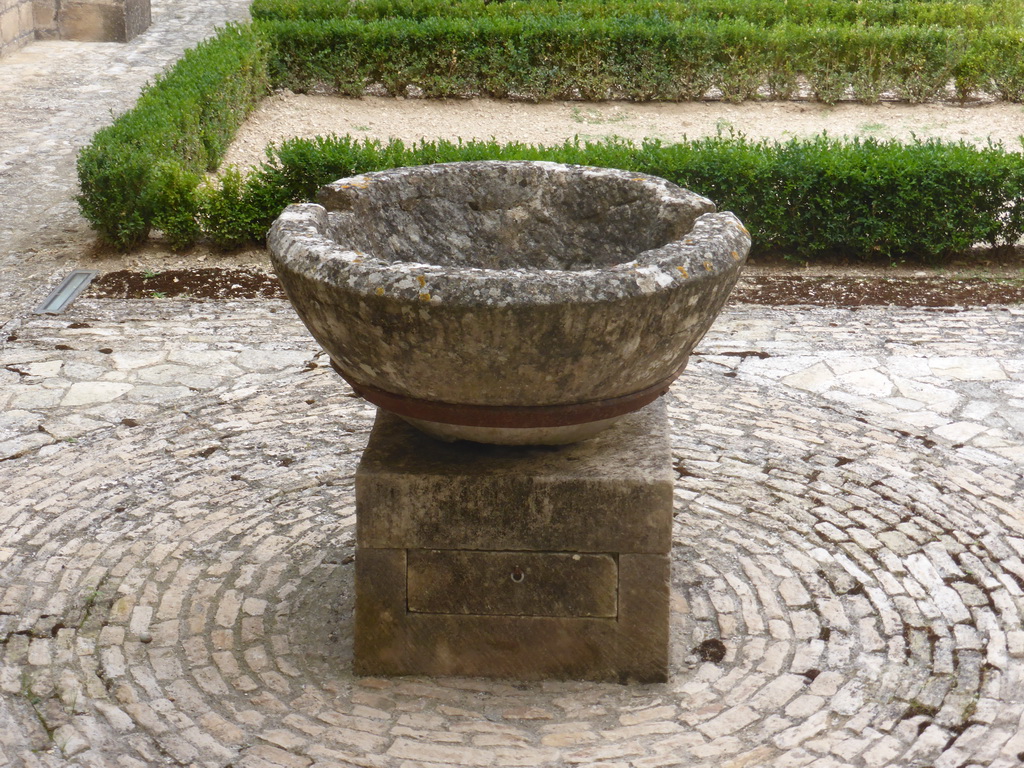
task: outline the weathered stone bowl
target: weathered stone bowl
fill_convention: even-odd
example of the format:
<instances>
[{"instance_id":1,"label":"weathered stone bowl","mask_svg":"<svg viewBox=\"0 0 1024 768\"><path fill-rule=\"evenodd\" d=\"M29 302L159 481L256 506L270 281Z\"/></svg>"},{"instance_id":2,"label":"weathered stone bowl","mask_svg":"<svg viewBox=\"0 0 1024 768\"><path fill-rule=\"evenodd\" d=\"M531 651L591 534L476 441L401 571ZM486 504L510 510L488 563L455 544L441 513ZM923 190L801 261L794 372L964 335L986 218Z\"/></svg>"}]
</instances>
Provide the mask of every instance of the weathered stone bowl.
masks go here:
<instances>
[{"instance_id":1,"label":"weathered stone bowl","mask_svg":"<svg viewBox=\"0 0 1024 768\"><path fill-rule=\"evenodd\" d=\"M712 202L657 177L623 171L547 163L492 161L402 168L342 179L320 190L319 204L290 205L273 225L268 240L273 264L294 307L337 369L361 396L440 438L507 444L559 444L585 439L657 398L683 370L692 349L709 328L734 285L751 244L748 233L732 213L716 213Z\"/></svg>"}]
</instances>

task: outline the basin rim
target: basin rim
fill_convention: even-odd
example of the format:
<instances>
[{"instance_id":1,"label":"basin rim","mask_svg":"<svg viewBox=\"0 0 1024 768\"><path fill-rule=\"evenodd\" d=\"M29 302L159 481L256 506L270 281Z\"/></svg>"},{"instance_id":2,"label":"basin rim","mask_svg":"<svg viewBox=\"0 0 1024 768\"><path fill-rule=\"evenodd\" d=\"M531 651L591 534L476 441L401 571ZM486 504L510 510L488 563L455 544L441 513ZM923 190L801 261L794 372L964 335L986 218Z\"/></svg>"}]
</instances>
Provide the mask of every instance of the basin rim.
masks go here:
<instances>
[{"instance_id":1,"label":"basin rim","mask_svg":"<svg viewBox=\"0 0 1024 768\"><path fill-rule=\"evenodd\" d=\"M677 289L687 283L719 280L740 268L750 248L750 235L732 212L715 213L712 201L658 177L615 169L568 165L541 161L479 161L393 169L340 179L326 188L364 189L375 184L399 181L408 173L470 173L494 164L539 166L546 171L598 177L614 177L644 184L652 195L652 205L700 211L691 230L678 239L641 252L631 260L607 266L576 270L558 270L529 268L497 269L467 266L447 266L415 261L390 261L339 242L332 237L328 209L316 202L290 205L275 222L267 238L275 268L282 269L362 295L468 306L606 302Z\"/></svg>"}]
</instances>

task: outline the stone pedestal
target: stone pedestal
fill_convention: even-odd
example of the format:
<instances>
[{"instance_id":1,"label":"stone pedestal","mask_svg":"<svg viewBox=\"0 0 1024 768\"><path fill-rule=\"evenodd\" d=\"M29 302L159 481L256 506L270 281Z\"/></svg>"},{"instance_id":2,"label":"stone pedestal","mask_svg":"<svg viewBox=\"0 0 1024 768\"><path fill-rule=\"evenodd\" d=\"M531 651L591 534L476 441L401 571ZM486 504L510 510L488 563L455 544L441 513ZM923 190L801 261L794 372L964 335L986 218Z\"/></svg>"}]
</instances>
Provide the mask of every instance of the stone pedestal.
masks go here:
<instances>
[{"instance_id":1,"label":"stone pedestal","mask_svg":"<svg viewBox=\"0 0 1024 768\"><path fill-rule=\"evenodd\" d=\"M668 664L669 584L673 481L665 408L660 399L591 440L562 447L518 447L438 442L381 410L356 475L357 522L355 672L378 675L460 675L528 679L551 678L649 682L666 681Z\"/></svg>"}]
</instances>

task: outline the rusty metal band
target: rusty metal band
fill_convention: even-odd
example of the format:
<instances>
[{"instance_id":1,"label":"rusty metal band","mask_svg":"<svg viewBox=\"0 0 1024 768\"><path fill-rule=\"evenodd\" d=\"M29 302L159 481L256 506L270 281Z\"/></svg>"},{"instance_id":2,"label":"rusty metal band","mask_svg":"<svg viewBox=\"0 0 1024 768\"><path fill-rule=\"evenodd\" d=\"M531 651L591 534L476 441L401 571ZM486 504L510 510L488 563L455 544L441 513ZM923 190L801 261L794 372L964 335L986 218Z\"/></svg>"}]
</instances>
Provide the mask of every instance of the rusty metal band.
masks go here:
<instances>
[{"instance_id":1,"label":"rusty metal band","mask_svg":"<svg viewBox=\"0 0 1024 768\"><path fill-rule=\"evenodd\" d=\"M371 403L400 416L427 421L471 427L514 428L562 427L588 423L621 416L640 409L664 394L686 366L686 361L671 375L651 386L627 395L584 403L546 406L498 406L459 404L425 400L396 394L352 381L332 360L331 365L353 389L356 393Z\"/></svg>"}]
</instances>

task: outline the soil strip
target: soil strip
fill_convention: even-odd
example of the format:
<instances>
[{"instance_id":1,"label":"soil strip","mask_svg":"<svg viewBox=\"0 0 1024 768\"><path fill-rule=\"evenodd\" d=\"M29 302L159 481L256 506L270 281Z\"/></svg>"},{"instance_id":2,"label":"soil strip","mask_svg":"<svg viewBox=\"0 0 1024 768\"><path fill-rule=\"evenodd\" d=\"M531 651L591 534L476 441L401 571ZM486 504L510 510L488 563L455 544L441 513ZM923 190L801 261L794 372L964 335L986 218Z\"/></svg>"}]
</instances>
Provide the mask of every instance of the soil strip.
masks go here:
<instances>
[{"instance_id":1,"label":"soil strip","mask_svg":"<svg viewBox=\"0 0 1024 768\"><path fill-rule=\"evenodd\" d=\"M1024 303L1024 278L998 281L974 278L953 279L933 276L889 277L874 275L804 275L797 273L767 273L759 271L742 277L731 297L732 302L775 306L806 305L833 307L878 306L909 307L962 307ZM285 298L281 285L273 274L255 269L196 268L167 270L159 272L122 270L106 273L93 281L87 295L94 298L134 299L184 298L210 300Z\"/></svg>"}]
</instances>

